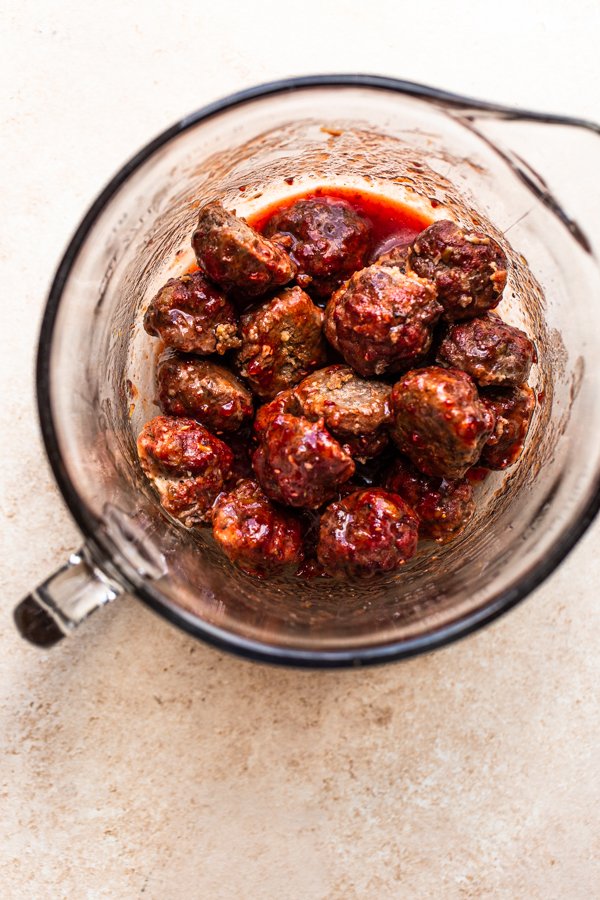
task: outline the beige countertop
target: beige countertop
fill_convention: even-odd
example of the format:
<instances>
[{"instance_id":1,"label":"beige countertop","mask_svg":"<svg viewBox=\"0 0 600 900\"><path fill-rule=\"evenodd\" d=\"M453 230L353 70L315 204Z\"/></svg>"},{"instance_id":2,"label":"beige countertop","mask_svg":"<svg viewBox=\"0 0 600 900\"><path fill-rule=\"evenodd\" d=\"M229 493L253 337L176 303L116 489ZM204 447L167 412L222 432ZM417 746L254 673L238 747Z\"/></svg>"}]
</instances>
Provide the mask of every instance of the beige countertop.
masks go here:
<instances>
[{"instance_id":1,"label":"beige countertop","mask_svg":"<svg viewBox=\"0 0 600 900\"><path fill-rule=\"evenodd\" d=\"M592 900L600 883L599 650L600 523L596 523L559 571L524 604L483 632L425 658L363 671L312 672L272 669L222 655L172 628L131 598L95 615L77 637L46 653L19 640L11 623L11 605L80 543L44 460L34 409L33 358L44 297L56 260L85 208L109 176L134 150L179 116L236 88L283 75L315 71L373 71L423 81L486 98L600 119L597 53L599 4L504 3L501 12L486 4L469 4L457 21L455 4L429 3L418 31L425 40L407 40L404 32L417 22L417 12L392 1L364 4L312 3L294 9L270 1L256 7L221 1L217 9L189 1L152 10L126 2L38 4L9 0L4 4L3 113L1 404L3 599L0 634L0 896L6 900L146 897L158 900L233 898L336 900L404 898L482 898Z\"/></svg>"}]
</instances>

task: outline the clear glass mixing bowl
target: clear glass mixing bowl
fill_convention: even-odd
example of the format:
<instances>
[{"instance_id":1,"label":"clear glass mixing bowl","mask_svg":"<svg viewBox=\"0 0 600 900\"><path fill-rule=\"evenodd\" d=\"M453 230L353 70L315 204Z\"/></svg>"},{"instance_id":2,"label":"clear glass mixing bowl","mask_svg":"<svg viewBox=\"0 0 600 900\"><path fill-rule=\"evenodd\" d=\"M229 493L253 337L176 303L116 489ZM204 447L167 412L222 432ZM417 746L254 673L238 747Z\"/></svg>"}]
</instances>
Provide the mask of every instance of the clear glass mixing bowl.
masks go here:
<instances>
[{"instance_id":1,"label":"clear glass mixing bowl","mask_svg":"<svg viewBox=\"0 0 600 900\"><path fill-rule=\"evenodd\" d=\"M487 622L522 599L556 567L589 524L598 509L600 468L600 278L593 248L600 232L599 198L591 193L599 157L599 128L589 123L494 107L411 84L372 76L327 76L296 79L251 89L198 111L161 135L124 166L88 211L67 250L52 285L41 331L37 374L40 418L48 455L62 493L85 538L84 548L16 607L16 623L27 638L48 646L70 631L93 610L127 590L174 623L209 642L258 659L305 665L341 665L389 660L436 647ZM504 246L510 258L510 279L502 306L503 315L535 336L540 356L534 375L539 401L526 450L517 467L490 477L479 488L479 513L465 533L448 547L426 543L400 574L369 582L302 581L283 577L257 581L232 568L216 550L209 533L199 537L166 519L136 460L135 437L144 422L154 414L152 372L155 344L141 329L142 313L157 287L192 261L189 242L198 203L217 196L244 215L280 197L330 182L388 194L438 217L448 216L487 228Z\"/></svg>"}]
</instances>

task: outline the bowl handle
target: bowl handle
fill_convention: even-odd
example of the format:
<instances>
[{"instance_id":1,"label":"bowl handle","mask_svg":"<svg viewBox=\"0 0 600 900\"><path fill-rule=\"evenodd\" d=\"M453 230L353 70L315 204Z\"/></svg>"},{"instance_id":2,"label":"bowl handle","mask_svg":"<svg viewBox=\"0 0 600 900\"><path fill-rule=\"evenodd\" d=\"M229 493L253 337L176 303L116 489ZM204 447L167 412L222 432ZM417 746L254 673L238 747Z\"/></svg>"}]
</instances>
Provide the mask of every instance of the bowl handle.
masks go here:
<instances>
[{"instance_id":1,"label":"bowl handle","mask_svg":"<svg viewBox=\"0 0 600 900\"><path fill-rule=\"evenodd\" d=\"M125 592L123 586L112 579L94 562L88 549L85 545L80 551L73 553L65 564L41 583L17 605L14 611L14 618L17 629L24 638L36 646L48 648L54 645L80 625L94 611Z\"/></svg>"},{"instance_id":2,"label":"bowl handle","mask_svg":"<svg viewBox=\"0 0 600 900\"><path fill-rule=\"evenodd\" d=\"M485 141L509 166L530 191L533 202L541 202L557 217L586 254L593 258L599 255L600 216L597 190L595 186L600 159L600 124L562 116L528 112L490 106L486 108L452 108L449 113ZM522 219L529 214L525 209Z\"/></svg>"}]
</instances>

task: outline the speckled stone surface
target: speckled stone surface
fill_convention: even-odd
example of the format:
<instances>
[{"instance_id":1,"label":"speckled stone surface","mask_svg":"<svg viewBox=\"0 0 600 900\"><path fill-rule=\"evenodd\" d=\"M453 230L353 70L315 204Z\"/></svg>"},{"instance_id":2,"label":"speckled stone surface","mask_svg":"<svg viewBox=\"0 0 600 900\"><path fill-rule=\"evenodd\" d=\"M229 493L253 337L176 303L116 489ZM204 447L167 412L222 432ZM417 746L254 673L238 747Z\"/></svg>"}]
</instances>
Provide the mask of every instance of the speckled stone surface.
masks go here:
<instances>
[{"instance_id":1,"label":"speckled stone surface","mask_svg":"<svg viewBox=\"0 0 600 900\"><path fill-rule=\"evenodd\" d=\"M592 900L600 883L600 612L600 526L596 524L558 572L524 604L491 628L429 657L367 671L303 672L266 668L222 655L178 632L130 598L96 615L76 638L47 653L28 647L15 634L11 620L12 603L78 545L78 536L55 488L42 451L34 411L32 370L37 332L47 284L62 248L86 206L119 164L157 131L193 108L243 85L296 72L373 69L503 101L600 118L595 35L600 27L599 5L530 4L506 2L490 45L491 17L484 3L458 22L454 5L427 4L437 24L427 38L427 50L398 36L407 17L396 2L375 1L368 9L385 28L366 29L364 4L305 4L306 20L295 13L291 43L287 8L269 1L259 8L222 1L214 11L192 2L153 9L111 0L99 8L66 0L57 7L8 1L4 5L3 98L1 380L2 611L0 626L0 897L9 900L248 898L305 900L503 898L510 900ZM469 54L446 55L449 33L476 40Z\"/></svg>"}]
</instances>

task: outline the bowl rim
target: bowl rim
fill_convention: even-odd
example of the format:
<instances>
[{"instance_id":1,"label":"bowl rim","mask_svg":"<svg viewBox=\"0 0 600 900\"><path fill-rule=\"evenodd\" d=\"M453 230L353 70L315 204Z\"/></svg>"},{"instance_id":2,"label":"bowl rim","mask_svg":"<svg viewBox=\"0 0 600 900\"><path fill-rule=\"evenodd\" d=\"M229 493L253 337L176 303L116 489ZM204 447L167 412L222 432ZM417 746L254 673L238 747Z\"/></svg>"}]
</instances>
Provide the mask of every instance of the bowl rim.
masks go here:
<instances>
[{"instance_id":1,"label":"bowl rim","mask_svg":"<svg viewBox=\"0 0 600 900\"><path fill-rule=\"evenodd\" d=\"M89 510L74 486L60 452L51 403L50 366L55 325L61 298L78 255L97 219L128 178L158 150L180 134L202 122L245 103L271 95L313 88L369 88L398 93L447 106L469 109L507 119L520 119L585 128L600 134L600 126L587 120L512 108L466 97L417 83L379 75L346 73L299 76L264 83L232 94L202 107L169 127L148 143L126 162L97 196L80 222L61 259L50 287L40 329L36 367L36 386L38 413L44 445L54 477L71 514L99 563L110 560L127 589L167 620L193 635L216 647L256 661L299 667L329 668L376 664L414 656L441 647L469 634L494 620L521 602L555 570L587 530L600 509L600 471L596 475L582 515L557 538L551 552L529 569L516 584L510 585L477 610L416 637L367 647L336 650L308 650L272 645L238 635L204 621L169 601L148 582L138 583L103 542L99 529L100 520Z\"/></svg>"}]
</instances>

